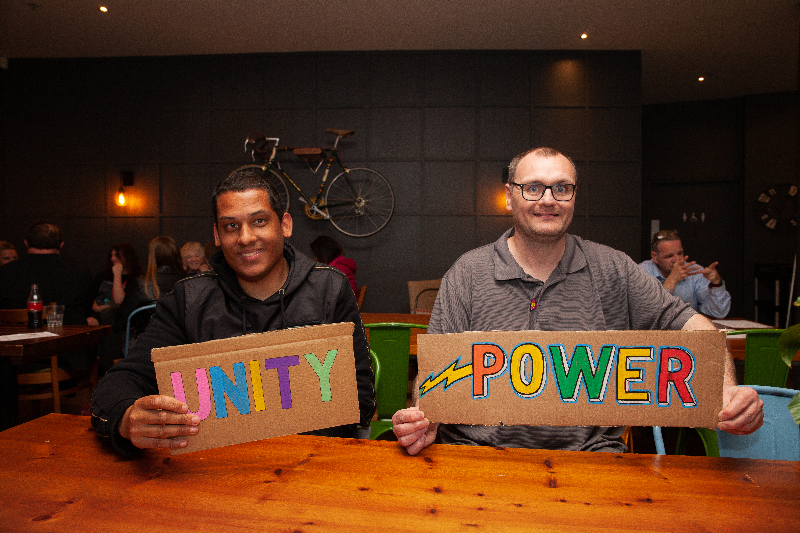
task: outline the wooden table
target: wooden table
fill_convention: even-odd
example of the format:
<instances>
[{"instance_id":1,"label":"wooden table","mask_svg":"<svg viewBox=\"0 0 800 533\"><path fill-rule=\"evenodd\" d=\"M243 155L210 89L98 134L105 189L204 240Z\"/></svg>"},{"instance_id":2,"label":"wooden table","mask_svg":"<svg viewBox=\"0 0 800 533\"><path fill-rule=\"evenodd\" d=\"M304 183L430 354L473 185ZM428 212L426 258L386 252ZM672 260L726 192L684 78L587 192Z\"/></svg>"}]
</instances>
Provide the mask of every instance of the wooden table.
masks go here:
<instances>
[{"instance_id":1,"label":"wooden table","mask_svg":"<svg viewBox=\"0 0 800 533\"><path fill-rule=\"evenodd\" d=\"M291 436L174 456L165 451L148 451L133 459L119 457L96 437L87 417L52 414L0 433L0 501L0 531L108 531L137 533L187 531L301 531L305 532L416 531L532 531L565 532L657 531L800 532L800 462L532 450L434 445L415 458L407 455L397 443L304 436Z\"/></svg>"},{"instance_id":2,"label":"wooden table","mask_svg":"<svg viewBox=\"0 0 800 533\"><path fill-rule=\"evenodd\" d=\"M17 425L19 418L17 392L17 377L16 366L27 363L47 358L74 350L98 344L101 337L111 331L111 326L90 326L66 325L61 328L50 330L45 329L41 330L57 333L58 337L47 337L10 341L0 341L0 390L0 429L5 429ZM0 325L0 336L24 333L30 333L26 326Z\"/></svg>"}]
</instances>

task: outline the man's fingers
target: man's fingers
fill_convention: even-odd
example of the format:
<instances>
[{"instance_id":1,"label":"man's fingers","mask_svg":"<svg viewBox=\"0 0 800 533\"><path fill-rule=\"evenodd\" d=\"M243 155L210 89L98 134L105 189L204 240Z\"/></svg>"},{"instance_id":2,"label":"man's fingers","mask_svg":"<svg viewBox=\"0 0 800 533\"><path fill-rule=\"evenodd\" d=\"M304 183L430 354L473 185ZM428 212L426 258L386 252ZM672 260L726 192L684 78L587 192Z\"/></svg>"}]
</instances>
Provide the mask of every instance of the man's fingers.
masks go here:
<instances>
[{"instance_id":1,"label":"man's fingers","mask_svg":"<svg viewBox=\"0 0 800 533\"><path fill-rule=\"evenodd\" d=\"M172 411L178 413L187 413L188 411L186 404L172 397L160 395L153 395L140 398L135 403L140 407L149 410L163 410Z\"/></svg>"},{"instance_id":2,"label":"man's fingers","mask_svg":"<svg viewBox=\"0 0 800 533\"><path fill-rule=\"evenodd\" d=\"M718 425L719 429L733 434L742 435L749 434L758 429L763 423L763 402L758 396L754 389L747 387L731 387L732 392L727 403L719 414L720 421Z\"/></svg>"}]
</instances>

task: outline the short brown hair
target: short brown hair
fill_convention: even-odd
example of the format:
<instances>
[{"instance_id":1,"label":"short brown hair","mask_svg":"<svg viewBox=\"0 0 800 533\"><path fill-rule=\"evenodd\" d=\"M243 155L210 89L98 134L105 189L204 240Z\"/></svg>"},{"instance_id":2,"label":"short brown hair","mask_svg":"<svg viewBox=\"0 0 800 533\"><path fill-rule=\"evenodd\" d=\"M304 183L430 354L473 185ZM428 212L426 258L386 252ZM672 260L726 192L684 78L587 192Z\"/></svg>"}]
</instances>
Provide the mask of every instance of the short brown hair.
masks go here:
<instances>
[{"instance_id":1,"label":"short brown hair","mask_svg":"<svg viewBox=\"0 0 800 533\"><path fill-rule=\"evenodd\" d=\"M671 241L680 240L677 230L661 230L654 234L651 240L651 250L654 252L658 252L658 244L662 242L666 242Z\"/></svg>"},{"instance_id":2,"label":"short brown hair","mask_svg":"<svg viewBox=\"0 0 800 533\"><path fill-rule=\"evenodd\" d=\"M35 248L45 250L53 249L57 250L60 249L63 242L61 229L57 226L53 224L45 222L38 222L29 228L25 238L26 244L29 248Z\"/></svg>"},{"instance_id":3,"label":"short brown hair","mask_svg":"<svg viewBox=\"0 0 800 533\"><path fill-rule=\"evenodd\" d=\"M552 148L546 147L538 147L536 148L532 148L517 155L512 159L509 165L508 182L514 182L514 180L518 165L522 159L529 155L533 154L537 157L548 158L560 156L564 156L569 161L572 166L575 178L577 181L577 171L573 161L562 153Z\"/></svg>"}]
</instances>

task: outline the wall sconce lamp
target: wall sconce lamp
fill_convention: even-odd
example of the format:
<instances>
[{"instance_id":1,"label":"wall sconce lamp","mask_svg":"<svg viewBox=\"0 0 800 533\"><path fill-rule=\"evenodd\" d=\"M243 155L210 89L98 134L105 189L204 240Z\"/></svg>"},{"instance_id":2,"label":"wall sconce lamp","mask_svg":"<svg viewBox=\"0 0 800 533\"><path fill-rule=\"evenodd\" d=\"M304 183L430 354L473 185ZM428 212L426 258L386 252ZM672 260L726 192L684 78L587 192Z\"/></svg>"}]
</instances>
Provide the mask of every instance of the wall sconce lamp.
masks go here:
<instances>
[{"instance_id":1,"label":"wall sconce lamp","mask_svg":"<svg viewBox=\"0 0 800 533\"><path fill-rule=\"evenodd\" d=\"M132 187L134 184L134 175L133 171L122 171L122 185L119 189L117 194L116 201L117 205L122 206L126 205L127 201L124 188L126 187Z\"/></svg>"}]
</instances>

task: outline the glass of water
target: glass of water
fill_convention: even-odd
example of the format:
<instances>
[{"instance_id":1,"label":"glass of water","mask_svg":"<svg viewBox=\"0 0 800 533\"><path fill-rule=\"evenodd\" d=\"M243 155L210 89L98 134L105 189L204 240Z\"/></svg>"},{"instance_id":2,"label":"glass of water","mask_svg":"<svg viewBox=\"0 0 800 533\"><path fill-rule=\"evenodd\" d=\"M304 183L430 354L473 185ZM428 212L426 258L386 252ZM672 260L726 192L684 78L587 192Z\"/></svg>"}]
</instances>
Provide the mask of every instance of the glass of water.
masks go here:
<instances>
[{"instance_id":1,"label":"glass of water","mask_svg":"<svg viewBox=\"0 0 800 533\"><path fill-rule=\"evenodd\" d=\"M63 325L64 310L65 306L63 305L52 304L45 307L47 325L48 329L61 328Z\"/></svg>"}]
</instances>

